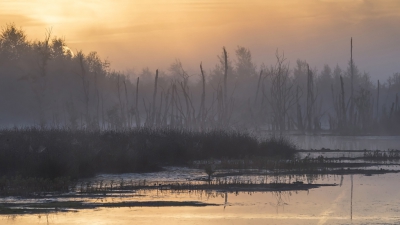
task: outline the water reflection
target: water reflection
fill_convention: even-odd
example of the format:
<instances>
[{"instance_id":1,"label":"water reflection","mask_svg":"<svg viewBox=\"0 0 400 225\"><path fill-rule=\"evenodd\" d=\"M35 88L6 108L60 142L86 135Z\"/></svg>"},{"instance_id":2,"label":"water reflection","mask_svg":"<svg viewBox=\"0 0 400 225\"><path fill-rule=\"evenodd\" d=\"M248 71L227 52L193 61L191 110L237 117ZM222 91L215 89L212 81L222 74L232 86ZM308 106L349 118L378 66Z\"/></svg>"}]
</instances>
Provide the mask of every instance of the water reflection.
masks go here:
<instances>
[{"instance_id":1,"label":"water reflection","mask_svg":"<svg viewBox=\"0 0 400 225\"><path fill-rule=\"evenodd\" d=\"M291 192L283 192L279 191L277 192L272 192L272 194L276 199L276 203L271 202L270 205L276 208L276 213L279 214L279 209L283 210L280 212L284 212L284 209L285 205L288 205L289 197L290 195L291 197Z\"/></svg>"},{"instance_id":2,"label":"water reflection","mask_svg":"<svg viewBox=\"0 0 400 225\"><path fill-rule=\"evenodd\" d=\"M225 191L225 196L224 209L224 211L228 203L228 199L227 201L228 197L228 193L226 192Z\"/></svg>"},{"instance_id":3,"label":"water reflection","mask_svg":"<svg viewBox=\"0 0 400 225\"><path fill-rule=\"evenodd\" d=\"M351 200L350 213L350 217L352 221L353 217L353 175L354 174L350 175L351 179Z\"/></svg>"},{"instance_id":4,"label":"water reflection","mask_svg":"<svg viewBox=\"0 0 400 225\"><path fill-rule=\"evenodd\" d=\"M400 201L400 193L398 189L400 182L398 174L386 174L369 176L357 175L350 175L310 177L309 179L319 183L339 183L339 186L317 188L306 191L247 192L234 191L202 190L188 190L154 189L137 190L127 193L122 192L109 196L88 197L85 201L100 202L149 201L198 201L218 204L217 206L197 207L147 207L105 208L82 210L75 213L64 213L36 215L8 216L0 216L0 224L96 224L162 224L216 224L220 225L229 224L340 224L400 224ZM281 177L280 180L293 181L297 179L306 181L308 179L305 174L303 177ZM269 177L269 182L274 178Z\"/></svg>"},{"instance_id":5,"label":"water reflection","mask_svg":"<svg viewBox=\"0 0 400 225\"><path fill-rule=\"evenodd\" d=\"M298 135L290 136L291 140L301 149L307 149L305 150L314 149L321 149L323 148L328 149L351 150L379 150L398 149L400 145L400 136L324 136L320 136L312 135L314 136Z\"/></svg>"},{"instance_id":6,"label":"water reflection","mask_svg":"<svg viewBox=\"0 0 400 225\"><path fill-rule=\"evenodd\" d=\"M13 219L0 218L0 224L79 224L135 224L216 224L220 225L229 224L348 224L374 224L378 223L389 224L398 224L400 220L398 216L400 204L400 195L397 188L400 184L397 174L387 174L385 175L366 177L357 175L353 177L354 194L351 202L351 176L339 176L334 179L341 180L342 186L326 187L304 191L258 192L181 191L165 190L143 190L132 198L139 201L151 200L155 198L166 200L199 200L218 203L220 206L204 207L183 207L175 208L171 207L131 208L117 208L80 211L76 213L51 214L48 220L45 214L40 217L32 215L19 216ZM386 181L388 185L379 185ZM117 197L114 201L120 201Z\"/></svg>"}]
</instances>

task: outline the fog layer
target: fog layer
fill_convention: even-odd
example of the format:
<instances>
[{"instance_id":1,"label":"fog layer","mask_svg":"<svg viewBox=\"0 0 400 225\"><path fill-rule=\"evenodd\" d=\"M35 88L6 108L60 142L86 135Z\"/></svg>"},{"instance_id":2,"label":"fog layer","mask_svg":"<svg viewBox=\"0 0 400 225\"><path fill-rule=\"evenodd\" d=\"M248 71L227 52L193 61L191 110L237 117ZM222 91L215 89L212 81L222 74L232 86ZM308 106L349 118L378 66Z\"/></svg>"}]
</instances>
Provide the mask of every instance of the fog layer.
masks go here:
<instances>
[{"instance_id":1,"label":"fog layer","mask_svg":"<svg viewBox=\"0 0 400 225\"><path fill-rule=\"evenodd\" d=\"M184 64L179 59L172 63L167 70L152 70L147 67L136 73L125 73L112 70L109 62L103 59L95 52L71 51L63 39L52 36L51 30L47 30L44 38L39 41L30 41L23 30L10 23L0 32L0 101L2 105L0 113L0 124L7 127L33 125L44 127L97 130L98 129L127 129L135 127L166 127L182 129L203 130L212 128L225 129L268 131L281 134L291 131L306 133L327 131L342 134L399 134L400 120L400 73L393 74L387 79L373 81L368 73L362 71L351 54L345 67L325 65L321 71L317 70L305 60L298 60L291 65L282 51L275 51L275 60L269 64L255 65L251 51L247 48L238 46L234 49L222 48L213 66L206 66L200 62L196 73L188 73ZM348 48L352 50L353 42L349 40Z\"/></svg>"}]
</instances>

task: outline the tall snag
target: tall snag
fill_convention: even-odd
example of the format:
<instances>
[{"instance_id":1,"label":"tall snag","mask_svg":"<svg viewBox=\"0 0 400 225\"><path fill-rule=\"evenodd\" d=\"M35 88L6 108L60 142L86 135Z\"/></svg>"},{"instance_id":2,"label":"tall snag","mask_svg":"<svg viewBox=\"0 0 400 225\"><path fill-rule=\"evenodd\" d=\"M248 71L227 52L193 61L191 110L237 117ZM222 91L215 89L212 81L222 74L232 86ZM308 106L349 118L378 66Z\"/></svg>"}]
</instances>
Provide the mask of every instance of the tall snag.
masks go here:
<instances>
[{"instance_id":1,"label":"tall snag","mask_svg":"<svg viewBox=\"0 0 400 225\"><path fill-rule=\"evenodd\" d=\"M225 48L226 47L223 47L224 59L224 98L225 106L226 110L227 108L228 103L227 105L228 100L227 93L227 84L228 68L228 59L227 52Z\"/></svg>"},{"instance_id":2,"label":"tall snag","mask_svg":"<svg viewBox=\"0 0 400 225\"><path fill-rule=\"evenodd\" d=\"M39 74L32 76L33 91L35 95L38 106L39 119L39 123L40 127L44 128L46 124L45 111L44 106L45 108L45 92L47 88L47 83L48 63L51 57L51 50L49 44L50 39L51 35L51 29L46 31L45 38L44 42L38 42L38 50L39 56L38 58L39 62L37 63L39 67Z\"/></svg>"},{"instance_id":3,"label":"tall snag","mask_svg":"<svg viewBox=\"0 0 400 225\"><path fill-rule=\"evenodd\" d=\"M353 57L352 58L353 52L353 46L352 37L351 39L351 56L350 60L351 82L351 87L350 100L350 104L349 121L351 125L354 125L355 121L354 114L354 71L353 73L354 68Z\"/></svg>"},{"instance_id":4,"label":"tall snag","mask_svg":"<svg viewBox=\"0 0 400 225\"><path fill-rule=\"evenodd\" d=\"M123 81L125 93L126 107L125 106L126 110L126 114L127 124L128 128L131 128L131 118L129 110L129 104L128 95L126 83L126 82L125 78Z\"/></svg>"},{"instance_id":5,"label":"tall snag","mask_svg":"<svg viewBox=\"0 0 400 225\"><path fill-rule=\"evenodd\" d=\"M81 78L83 86L84 99L85 107L85 118L87 126L89 124L90 124L89 105L89 80L85 67L85 57L81 50L80 52L77 53L77 58L80 68L80 73L77 73L80 78Z\"/></svg>"},{"instance_id":6,"label":"tall snag","mask_svg":"<svg viewBox=\"0 0 400 225\"><path fill-rule=\"evenodd\" d=\"M156 101L157 91L158 75L158 70L157 68L156 73L154 84L154 88L153 99L151 109L150 122L150 126L153 126L154 124L156 112Z\"/></svg>"},{"instance_id":7,"label":"tall snag","mask_svg":"<svg viewBox=\"0 0 400 225\"><path fill-rule=\"evenodd\" d=\"M202 67L202 63L200 63L200 67L202 80L202 90L201 101L199 110L198 115L198 120L200 124L200 128L202 129L204 128L205 116L206 118L205 101L206 94L205 91L205 77L204 72Z\"/></svg>"},{"instance_id":8,"label":"tall snag","mask_svg":"<svg viewBox=\"0 0 400 225\"><path fill-rule=\"evenodd\" d=\"M288 112L292 106L296 103L295 95L292 89L294 84L290 81L289 72L289 67L284 61L286 60L283 53L281 56L277 50L276 54L277 62L275 67L271 69L270 73L271 75L271 87L269 96L265 96L269 103L271 108L272 114L271 113L273 124L273 129L278 131L280 136L282 136L284 131L285 131L288 119Z\"/></svg>"},{"instance_id":9,"label":"tall snag","mask_svg":"<svg viewBox=\"0 0 400 225\"><path fill-rule=\"evenodd\" d=\"M376 116L376 120L378 123L379 119L379 101L380 95L379 97L380 93L380 82L378 78L377 85L377 103Z\"/></svg>"},{"instance_id":10,"label":"tall snag","mask_svg":"<svg viewBox=\"0 0 400 225\"><path fill-rule=\"evenodd\" d=\"M139 112L138 104L139 94L139 78L138 76L136 84L136 88L135 105L135 119L136 127L140 127L141 125L140 117Z\"/></svg>"},{"instance_id":11,"label":"tall snag","mask_svg":"<svg viewBox=\"0 0 400 225\"><path fill-rule=\"evenodd\" d=\"M120 80L120 76L118 73L117 78L117 88L119 104L120 112L120 120L118 124L118 126L124 126L124 117L125 119L124 112L124 106L121 99L121 93ZM122 127L116 127L119 128L124 128Z\"/></svg>"},{"instance_id":12,"label":"tall snag","mask_svg":"<svg viewBox=\"0 0 400 225\"><path fill-rule=\"evenodd\" d=\"M263 70L261 70L260 73L257 85L256 94L254 104L256 106L258 98L260 86L261 81L263 72Z\"/></svg>"},{"instance_id":13,"label":"tall snag","mask_svg":"<svg viewBox=\"0 0 400 225\"><path fill-rule=\"evenodd\" d=\"M340 121L340 128L342 131L347 128L346 127L347 120L346 115L345 99L345 95L344 86L343 78L341 75L340 77L341 90L340 103L341 114Z\"/></svg>"}]
</instances>

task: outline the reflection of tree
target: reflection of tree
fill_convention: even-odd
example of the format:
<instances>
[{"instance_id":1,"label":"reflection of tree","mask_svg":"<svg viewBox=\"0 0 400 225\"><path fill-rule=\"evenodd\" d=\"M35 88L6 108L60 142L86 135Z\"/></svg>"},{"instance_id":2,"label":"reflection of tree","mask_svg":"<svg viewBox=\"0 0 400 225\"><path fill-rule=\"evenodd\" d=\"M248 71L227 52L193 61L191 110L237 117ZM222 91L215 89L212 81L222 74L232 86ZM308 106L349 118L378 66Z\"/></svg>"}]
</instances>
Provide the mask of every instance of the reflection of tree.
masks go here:
<instances>
[{"instance_id":1,"label":"reflection of tree","mask_svg":"<svg viewBox=\"0 0 400 225\"><path fill-rule=\"evenodd\" d=\"M314 181L319 179L323 177L325 175L315 174L306 174L307 183L312 184Z\"/></svg>"},{"instance_id":2,"label":"reflection of tree","mask_svg":"<svg viewBox=\"0 0 400 225\"><path fill-rule=\"evenodd\" d=\"M171 197L173 196L178 198L183 197L187 197L187 196L195 198L199 200L208 200L215 199L219 198L224 199L223 206L224 204L224 210L229 204L228 200L228 196L229 192L225 191L205 190L167 190L153 189L151 190L147 189L143 189L141 190L137 190L136 192L136 196L138 197L142 197L157 196L157 198L164 197ZM243 193L245 192L240 192L236 191L237 192L232 192L238 197L239 193ZM248 195L252 195L255 192L246 192Z\"/></svg>"},{"instance_id":3,"label":"reflection of tree","mask_svg":"<svg viewBox=\"0 0 400 225\"><path fill-rule=\"evenodd\" d=\"M341 174L340 187L341 187L343 183L344 176L342 175Z\"/></svg>"},{"instance_id":4,"label":"reflection of tree","mask_svg":"<svg viewBox=\"0 0 400 225\"><path fill-rule=\"evenodd\" d=\"M279 208L282 208L282 211L284 211L284 206L287 205L290 200L290 196L292 195L290 191L275 191L270 193L275 197L276 201L276 203L274 203L270 202L270 205L276 208L276 212L279 213Z\"/></svg>"},{"instance_id":5,"label":"reflection of tree","mask_svg":"<svg viewBox=\"0 0 400 225\"><path fill-rule=\"evenodd\" d=\"M350 217L352 221L353 213L353 174L351 174L351 200L350 213Z\"/></svg>"},{"instance_id":6,"label":"reflection of tree","mask_svg":"<svg viewBox=\"0 0 400 225\"><path fill-rule=\"evenodd\" d=\"M225 209L227 205L228 201L227 203L228 196L228 193L227 192L223 193L225 194L224 209Z\"/></svg>"}]
</instances>

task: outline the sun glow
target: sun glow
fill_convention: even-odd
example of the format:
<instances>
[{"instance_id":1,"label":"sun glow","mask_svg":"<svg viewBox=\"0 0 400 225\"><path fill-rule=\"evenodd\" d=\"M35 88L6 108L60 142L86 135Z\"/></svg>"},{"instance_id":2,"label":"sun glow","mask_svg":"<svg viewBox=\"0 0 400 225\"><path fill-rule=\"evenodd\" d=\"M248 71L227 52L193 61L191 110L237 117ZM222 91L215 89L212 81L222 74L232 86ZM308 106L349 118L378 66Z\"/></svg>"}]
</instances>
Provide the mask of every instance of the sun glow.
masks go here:
<instances>
[{"instance_id":1,"label":"sun glow","mask_svg":"<svg viewBox=\"0 0 400 225\"><path fill-rule=\"evenodd\" d=\"M277 48L286 51L293 62L298 58L307 59L311 64L338 63L344 65L348 63L344 59L347 54L348 41L351 36L356 40L357 46L365 52L357 56L358 62L370 68L365 68L368 72L374 66L370 59L365 58L369 53L382 54L386 51L390 51L393 59L400 55L400 47L395 47L400 34L397 28L400 21L400 0L367 1L351 0L347 1L337 0L287 0L283 1L263 0L236 1L220 0L153 0L145 1L133 0L105 1L87 0L67 0L52 1L38 0L28 1L0 1L0 21L7 23L13 22L24 29L30 38L38 40L43 39L46 29L52 29L53 35L64 37L70 47L75 50L96 51L104 57L109 57L112 66L123 69L134 66L138 69L148 66L166 68L176 58L182 59L186 67L198 68L197 64L202 61L207 65L214 64L221 47L225 46L232 51L239 45L250 48L257 64L271 60Z\"/></svg>"},{"instance_id":2,"label":"sun glow","mask_svg":"<svg viewBox=\"0 0 400 225\"><path fill-rule=\"evenodd\" d=\"M73 58L75 56L74 52L68 47L67 46L63 46L63 49L64 55L71 55Z\"/></svg>"}]
</instances>

